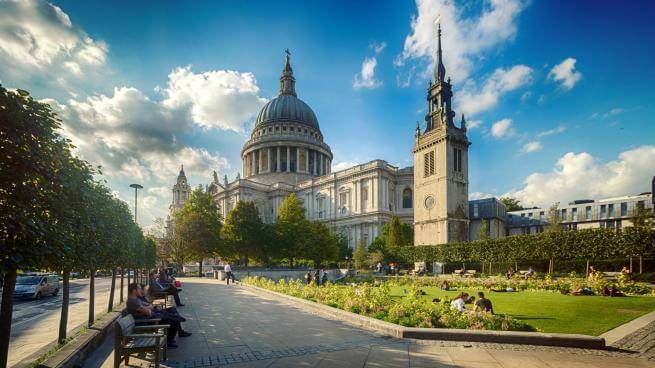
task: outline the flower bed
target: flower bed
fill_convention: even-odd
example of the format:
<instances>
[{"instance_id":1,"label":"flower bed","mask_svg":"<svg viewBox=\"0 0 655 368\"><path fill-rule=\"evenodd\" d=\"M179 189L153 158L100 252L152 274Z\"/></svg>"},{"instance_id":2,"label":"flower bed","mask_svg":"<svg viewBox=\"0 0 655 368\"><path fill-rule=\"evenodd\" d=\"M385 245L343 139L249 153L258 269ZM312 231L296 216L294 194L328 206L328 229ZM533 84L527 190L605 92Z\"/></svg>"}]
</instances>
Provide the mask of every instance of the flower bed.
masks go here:
<instances>
[{"instance_id":1,"label":"flower bed","mask_svg":"<svg viewBox=\"0 0 655 368\"><path fill-rule=\"evenodd\" d=\"M340 309L409 327L428 327L517 331L531 331L535 329L523 322L504 315L494 315L487 313L461 313L451 309L449 303L445 301L436 303L430 302L421 297L421 292L418 285L408 285L408 294L402 298L392 298L391 293L391 283L383 283L378 286L368 284L352 285L334 285L330 283L320 287L314 284L306 285L301 280L292 280L288 282L281 280L277 283L271 280L255 277L249 277L242 280L243 283L328 305Z\"/></svg>"},{"instance_id":2,"label":"flower bed","mask_svg":"<svg viewBox=\"0 0 655 368\"><path fill-rule=\"evenodd\" d=\"M512 288L518 291L547 291L568 292L584 288L589 288L599 295L604 287L614 286L623 293L630 295L655 295L655 290L651 289L646 283L630 281L626 275L619 275L616 281L609 280L599 273L589 278L583 278L573 273L566 277L554 278L549 275L542 277L534 277L527 280L515 277L508 280L503 277L471 278L451 277L452 278L429 277L398 277L386 282L392 285L440 286L444 281L448 281L450 288L461 289L481 288L487 290ZM344 282L371 283L378 283L379 281L372 277L362 279L350 278Z\"/></svg>"}]
</instances>

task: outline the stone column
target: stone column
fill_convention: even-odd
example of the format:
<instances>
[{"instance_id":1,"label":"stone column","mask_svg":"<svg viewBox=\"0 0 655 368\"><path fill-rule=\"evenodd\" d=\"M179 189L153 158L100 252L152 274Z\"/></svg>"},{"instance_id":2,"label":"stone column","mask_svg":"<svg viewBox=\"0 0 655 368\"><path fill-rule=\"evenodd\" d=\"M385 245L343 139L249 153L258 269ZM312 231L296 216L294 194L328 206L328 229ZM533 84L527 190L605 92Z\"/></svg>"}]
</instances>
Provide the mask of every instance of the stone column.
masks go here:
<instances>
[{"instance_id":1,"label":"stone column","mask_svg":"<svg viewBox=\"0 0 655 368\"><path fill-rule=\"evenodd\" d=\"M267 172L271 173L270 172L272 171L271 167L272 169L271 161L272 163L271 153L271 149L270 147L266 149L268 150L267 153Z\"/></svg>"},{"instance_id":2,"label":"stone column","mask_svg":"<svg viewBox=\"0 0 655 368\"><path fill-rule=\"evenodd\" d=\"M372 179L371 191L373 195L371 197L376 199L371 206L372 210L377 210L379 209L379 205L380 199L376 197L380 196L379 195L379 180L377 176Z\"/></svg>"},{"instance_id":3,"label":"stone column","mask_svg":"<svg viewBox=\"0 0 655 368\"><path fill-rule=\"evenodd\" d=\"M286 172L289 172L290 170L290 147L288 146L286 146Z\"/></svg>"},{"instance_id":4,"label":"stone column","mask_svg":"<svg viewBox=\"0 0 655 368\"><path fill-rule=\"evenodd\" d=\"M277 152L276 156L277 162L276 168L276 172L280 172L281 171L280 164L281 166L280 153L280 146L277 146L276 148Z\"/></svg>"},{"instance_id":5,"label":"stone column","mask_svg":"<svg viewBox=\"0 0 655 368\"><path fill-rule=\"evenodd\" d=\"M305 153L305 167L304 169L306 173L309 173L309 157L310 151L308 149L304 149Z\"/></svg>"},{"instance_id":6,"label":"stone column","mask_svg":"<svg viewBox=\"0 0 655 368\"><path fill-rule=\"evenodd\" d=\"M321 152L320 156L320 160L319 175L321 176L325 174L324 171L324 156Z\"/></svg>"}]
</instances>

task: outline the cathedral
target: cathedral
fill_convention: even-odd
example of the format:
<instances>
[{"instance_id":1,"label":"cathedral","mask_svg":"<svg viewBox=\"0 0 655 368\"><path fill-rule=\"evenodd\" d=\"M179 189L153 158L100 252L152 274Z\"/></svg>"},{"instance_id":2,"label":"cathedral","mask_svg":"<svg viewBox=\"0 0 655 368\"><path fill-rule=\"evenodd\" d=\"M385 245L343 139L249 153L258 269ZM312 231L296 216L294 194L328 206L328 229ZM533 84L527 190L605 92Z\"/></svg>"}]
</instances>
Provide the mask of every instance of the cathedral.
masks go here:
<instances>
[{"instance_id":1,"label":"cathedral","mask_svg":"<svg viewBox=\"0 0 655 368\"><path fill-rule=\"evenodd\" d=\"M245 142L241 152L243 178L239 175L230 182L226 175L220 180L216 171L207 188L217 203L224 219L239 200L254 201L265 224L274 222L281 204L288 195L295 193L304 205L308 219L323 222L336 232L344 234L353 248L361 242L368 245L380 232L381 227L395 215L403 222L411 224L415 227L415 245L435 244L468 240L468 142L464 117L457 128L452 121L455 115L451 105L452 93L450 81L445 79L445 69L442 62L441 33L439 29L439 44L433 82L429 84L427 98L426 129L415 128L414 167L398 168L380 159L335 172L330 171L334 156L321 131L318 118L309 105L299 98L288 51L281 77L278 96L269 101L260 111L249 140ZM170 230L172 214L183 205L191 190L182 168L173 189L173 198L167 223Z\"/></svg>"}]
</instances>

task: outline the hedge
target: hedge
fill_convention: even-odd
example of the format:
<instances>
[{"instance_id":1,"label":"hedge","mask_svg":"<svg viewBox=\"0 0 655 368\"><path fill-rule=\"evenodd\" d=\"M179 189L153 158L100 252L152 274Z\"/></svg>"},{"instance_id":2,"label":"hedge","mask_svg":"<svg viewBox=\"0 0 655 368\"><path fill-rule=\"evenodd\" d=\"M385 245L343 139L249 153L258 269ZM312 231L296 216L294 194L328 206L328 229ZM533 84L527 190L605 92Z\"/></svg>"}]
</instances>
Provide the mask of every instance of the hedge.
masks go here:
<instances>
[{"instance_id":1,"label":"hedge","mask_svg":"<svg viewBox=\"0 0 655 368\"><path fill-rule=\"evenodd\" d=\"M589 229L521 235L459 243L450 243L438 245L414 246L397 248L396 257L406 262L432 261L447 262L493 262L524 261L612 259L655 255L655 230L644 228L628 227L621 230L607 229Z\"/></svg>"}]
</instances>

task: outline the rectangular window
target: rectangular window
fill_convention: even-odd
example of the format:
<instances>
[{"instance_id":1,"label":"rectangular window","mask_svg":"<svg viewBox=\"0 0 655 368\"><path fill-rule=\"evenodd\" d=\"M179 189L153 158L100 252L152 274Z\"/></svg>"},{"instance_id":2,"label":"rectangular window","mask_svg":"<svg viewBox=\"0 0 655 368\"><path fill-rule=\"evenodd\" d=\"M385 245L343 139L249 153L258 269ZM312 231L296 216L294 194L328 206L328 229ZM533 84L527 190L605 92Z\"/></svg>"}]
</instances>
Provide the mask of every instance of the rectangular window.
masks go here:
<instances>
[{"instance_id":1,"label":"rectangular window","mask_svg":"<svg viewBox=\"0 0 655 368\"><path fill-rule=\"evenodd\" d=\"M476 218L479 216L479 208L478 203L474 203L473 208L473 217Z\"/></svg>"},{"instance_id":2,"label":"rectangular window","mask_svg":"<svg viewBox=\"0 0 655 368\"><path fill-rule=\"evenodd\" d=\"M261 150L260 151L261 156L262 170L263 172L267 172L269 168L268 165L269 161L268 156L268 149L263 149Z\"/></svg>"},{"instance_id":3,"label":"rectangular window","mask_svg":"<svg viewBox=\"0 0 655 368\"><path fill-rule=\"evenodd\" d=\"M627 216L627 202L622 202L620 206L620 216L625 217L623 216Z\"/></svg>"},{"instance_id":4,"label":"rectangular window","mask_svg":"<svg viewBox=\"0 0 655 368\"><path fill-rule=\"evenodd\" d=\"M600 218L603 219L607 217L607 212L606 205L601 205L600 208Z\"/></svg>"},{"instance_id":5,"label":"rectangular window","mask_svg":"<svg viewBox=\"0 0 655 368\"><path fill-rule=\"evenodd\" d=\"M314 159L315 157L314 151L310 150L308 150L308 159L309 169L309 173L312 174L314 173L315 161Z\"/></svg>"},{"instance_id":6,"label":"rectangular window","mask_svg":"<svg viewBox=\"0 0 655 368\"><path fill-rule=\"evenodd\" d=\"M347 193L340 193L340 207L347 207Z\"/></svg>"},{"instance_id":7,"label":"rectangular window","mask_svg":"<svg viewBox=\"0 0 655 368\"><path fill-rule=\"evenodd\" d=\"M539 219L542 221L546 220L545 219L545 212L543 211L542 210L539 214Z\"/></svg>"},{"instance_id":8,"label":"rectangular window","mask_svg":"<svg viewBox=\"0 0 655 368\"><path fill-rule=\"evenodd\" d=\"M361 202L362 210L366 210L368 206L368 189L365 187L362 188L361 197Z\"/></svg>"},{"instance_id":9,"label":"rectangular window","mask_svg":"<svg viewBox=\"0 0 655 368\"><path fill-rule=\"evenodd\" d=\"M457 172L461 172L462 170L462 161L461 159L462 153L461 149L455 148L454 149L454 170Z\"/></svg>"},{"instance_id":10,"label":"rectangular window","mask_svg":"<svg viewBox=\"0 0 655 368\"><path fill-rule=\"evenodd\" d=\"M280 161L280 170L278 171L285 172L287 171L287 161L288 157L287 152L287 147L285 146L281 146L280 149L280 156L281 154Z\"/></svg>"},{"instance_id":11,"label":"rectangular window","mask_svg":"<svg viewBox=\"0 0 655 368\"><path fill-rule=\"evenodd\" d=\"M578 219L577 208L573 208L572 211L572 217L573 221L577 221Z\"/></svg>"},{"instance_id":12,"label":"rectangular window","mask_svg":"<svg viewBox=\"0 0 655 368\"><path fill-rule=\"evenodd\" d=\"M592 207L590 206L586 206L585 211L585 218L586 220L590 220L591 219Z\"/></svg>"},{"instance_id":13,"label":"rectangular window","mask_svg":"<svg viewBox=\"0 0 655 368\"><path fill-rule=\"evenodd\" d=\"M299 161L299 171L305 172L306 170L306 163L307 165L306 156L306 152L308 152L304 149L301 149L299 153L300 158Z\"/></svg>"},{"instance_id":14,"label":"rectangular window","mask_svg":"<svg viewBox=\"0 0 655 368\"><path fill-rule=\"evenodd\" d=\"M431 151L425 154L424 155L424 177L428 177L434 174L435 173L434 160L434 151Z\"/></svg>"},{"instance_id":15,"label":"rectangular window","mask_svg":"<svg viewBox=\"0 0 655 368\"><path fill-rule=\"evenodd\" d=\"M614 205L615 204L609 204L608 207L608 215L609 217L613 217L615 216Z\"/></svg>"},{"instance_id":16,"label":"rectangular window","mask_svg":"<svg viewBox=\"0 0 655 368\"><path fill-rule=\"evenodd\" d=\"M533 216L533 213L529 213L528 216L530 218L534 217Z\"/></svg>"},{"instance_id":17,"label":"rectangular window","mask_svg":"<svg viewBox=\"0 0 655 368\"><path fill-rule=\"evenodd\" d=\"M568 220L567 217L567 211L566 209L562 209L561 212L561 219L562 221L566 221Z\"/></svg>"},{"instance_id":18,"label":"rectangular window","mask_svg":"<svg viewBox=\"0 0 655 368\"><path fill-rule=\"evenodd\" d=\"M318 198L317 201L318 212L318 216L321 220L324 216L324 198Z\"/></svg>"}]
</instances>

